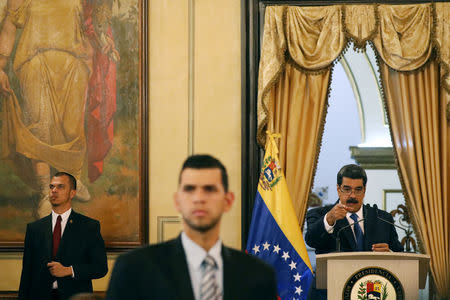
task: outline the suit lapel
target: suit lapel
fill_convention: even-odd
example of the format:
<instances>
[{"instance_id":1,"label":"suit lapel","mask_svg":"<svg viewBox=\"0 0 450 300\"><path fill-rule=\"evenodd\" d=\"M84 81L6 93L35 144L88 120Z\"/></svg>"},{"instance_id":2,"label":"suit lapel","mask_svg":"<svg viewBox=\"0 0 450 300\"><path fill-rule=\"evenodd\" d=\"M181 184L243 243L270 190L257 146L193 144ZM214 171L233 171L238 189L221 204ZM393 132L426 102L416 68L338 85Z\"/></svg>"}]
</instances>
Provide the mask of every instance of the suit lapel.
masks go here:
<instances>
[{"instance_id":1,"label":"suit lapel","mask_svg":"<svg viewBox=\"0 0 450 300\"><path fill-rule=\"evenodd\" d=\"M42 228L43 244L45 248L45 252L48 257L46 257L47 262L52 260L52 249L53 243L52 222L52 216L50 213L50 215L44 218L43 221Z\"/></svg>"},{"instance_id":2,"label":"suit lapel","mask_svg":"<svg viewBox=\"0 0 450 300\"><path fill-rule=\"evenodd\" d=\"M364 213L364 219L365 217L364 226L364 246L366 251L371 251L373 242L373 241L368 238L376 236L376 228L375 223L376 217L369 205L365 206L363 211Z\"/></svg>"},{"instance_id":3,"label":"suit lapel","mask_svg":"<svg viewBox=\"0 0 450 300\"><path fill-rule=\"evenodd\" d=\"M169 261L170 276L172 277L172 282L174 287L177 294L177 299L194 300L193 288L192 288L189 271L183 246L181 240L181 234L177 239L173 240L169 250L171 253Z\"/></svg>"},{"instance_id":4,"label":"suit lapel","mask_svg":"<svg viewBox=\"0 0 450 300\"><path fill-rule=\"evenodd\" d=\"M345 245L348 245L349 249L346 250L354 250L356 247L356 243L353 232L350 225L349 227L349 223L346 217L344 219L337 221L337 226L339 223L339 229L344 228L342 227L348 226L348 227L343 230L340 235L341 235L341 241L347 241L345 243L341 242L341 251L343 247L346 248Z\"/></svg>"},{"instance_id":5,"label":"suit lapel","mask_svg":"<svg viewBox=\"0 0 450 300\"><path fill-rule=\"evenodd\" d=\"M239 284L234 280L239 280L239 277L237 276L238 272L235 267L231 254L227 247L223 246L222 247L223 271L223 300L232 299L240 299L239 290Z\"/></svg>"},{"instance_id":6,"label":"suit lapel","mask_svg":"<svg viewBox=\"0 0 450 300\"><path fill-rule=\"evenodd\" d=\"M77 222L78 220L77 215L72 209L71 213L68 219L63 233L61 239L57 254L57 258L62 259L67 252L66 249L70 249L71 245L72 242L76 241L74 234L76 230Z\"/></svg>"}]
</instances>

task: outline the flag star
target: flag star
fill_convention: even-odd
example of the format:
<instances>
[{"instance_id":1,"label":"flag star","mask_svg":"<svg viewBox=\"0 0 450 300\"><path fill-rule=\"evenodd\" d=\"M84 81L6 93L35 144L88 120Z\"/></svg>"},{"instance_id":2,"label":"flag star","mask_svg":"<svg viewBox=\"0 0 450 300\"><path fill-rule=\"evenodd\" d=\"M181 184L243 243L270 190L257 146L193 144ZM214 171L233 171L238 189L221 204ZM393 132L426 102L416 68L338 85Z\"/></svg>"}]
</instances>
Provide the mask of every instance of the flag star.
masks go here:
<instances>
[{"instance_id":1,"label":"flag star","mask_svg":"<svg viewBox=\"0 0 450 300\"><path fill-rule=\"evenodd\" d=\"M298 272L295 276L294 274L294 281L300 281L301 277L301 274L300 276Z\"/></svg>"},{"instance_id":2,"label":"flag star","mask_svg":"<svg viewBox=\"0 0 450 300\"><path fill-rule=\"evenodd\" d=\"M280 245L275 245L274 248L273 252L277 252L275 253L279 254L279 251L282 249L278 246Z\"/></svg>"},{"instance_id":3,"label":"flag star","mask_svg":"<svg viewBox=\"0 0 450 300\"><path fill-rule=\"evenodd\" d=\"M283 251L282 259L283 257L286 262L289 257L290 259L290 257L288 252L285 252Z\"/></svg>"},{"instance_id":4,"label":"flag star","mask_svg":"<svg viewBox=\"0 0 450 300\"><path fill-rule=\"evenodd\" d=\"M255 244L255 245L252 250L253 250L256 255L257 253L261 251L259 250L260 246Z\"/></svg>"},{"instance_id":5,"label":"flag star","mask_svg":"<svg viewBox=\"0 0 450 300\"><path fill-rule=\"evenodd\" d=\"M295 293L299 295L300 295L303 290L302 291L301 286L294 288L296 289Z\"/></svg>"},{"instance_id":6,"label":"flag star","mask_svg":"<svg viewBox=\"0 0 450 300\"><path fill-rule=\"evenodd\" d=\"M293 261L291 261L291 263L289 265L291 269L291 270L296 269L296 263Z\"/></svg>"},{"instance_id":7,"label":"flag star","mask_svg":"<svg viewBox=\"0 0 450 300\"><path fill-rule=\"evenodd\" d=\"M266 241L263 245L264 249L263 247L263 250L269 250L270 244Z\"/></svg>"}]
</instances>

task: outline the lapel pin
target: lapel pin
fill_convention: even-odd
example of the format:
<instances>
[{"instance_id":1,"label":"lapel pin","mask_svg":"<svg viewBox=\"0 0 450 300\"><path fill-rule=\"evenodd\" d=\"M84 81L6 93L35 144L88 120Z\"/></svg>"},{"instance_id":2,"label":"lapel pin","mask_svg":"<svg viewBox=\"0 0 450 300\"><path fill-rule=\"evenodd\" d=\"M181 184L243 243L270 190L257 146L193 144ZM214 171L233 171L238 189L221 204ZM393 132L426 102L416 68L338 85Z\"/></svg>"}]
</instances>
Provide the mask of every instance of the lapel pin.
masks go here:
<instances>
[{"instance_id":1,"label":"lapel pin","mask_svg":"<svg viewBox=\"0 0 450 300\"><path fill-rule=\"evenodd\" d=\"M71 219L68 221L71 223L73 223L73 220Z\"/></svg>"}]
</instances>

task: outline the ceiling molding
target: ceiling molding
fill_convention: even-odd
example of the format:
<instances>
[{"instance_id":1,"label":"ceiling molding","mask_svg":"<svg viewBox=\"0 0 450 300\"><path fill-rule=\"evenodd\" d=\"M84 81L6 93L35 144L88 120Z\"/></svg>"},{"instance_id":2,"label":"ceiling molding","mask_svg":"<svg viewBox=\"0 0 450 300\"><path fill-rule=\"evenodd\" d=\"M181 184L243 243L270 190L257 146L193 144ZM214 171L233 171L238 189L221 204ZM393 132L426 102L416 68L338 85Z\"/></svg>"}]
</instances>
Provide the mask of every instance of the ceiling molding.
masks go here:
<instances>
[{"instance_id":1,"label":"ceiling molding","mask_svg":"<svg viewBox=\"0 0 450 300\"><path fill-rule=\"evenodd\" d=\"M359 165L366 169L396 169L393 148L391 147L366 147L350 146L351 156Z\"/></svg>"}]
</instances>

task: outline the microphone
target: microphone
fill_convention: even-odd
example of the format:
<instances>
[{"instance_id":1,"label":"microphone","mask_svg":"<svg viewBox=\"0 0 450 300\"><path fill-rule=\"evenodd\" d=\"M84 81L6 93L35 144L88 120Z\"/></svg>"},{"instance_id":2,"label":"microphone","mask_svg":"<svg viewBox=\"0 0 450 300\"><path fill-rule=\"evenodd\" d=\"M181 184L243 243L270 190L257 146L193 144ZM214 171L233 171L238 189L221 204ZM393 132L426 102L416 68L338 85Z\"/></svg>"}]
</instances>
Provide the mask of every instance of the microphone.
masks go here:
<instances>
[{"instance_id":1,"label":"microphone","mask_svg":"<svg viewBox=\"0 0 450 300\"><path fill-rule=\"evenodd\" d=\"M376 210L376 215L378 219L383 221L387 223L403 230L406 232L407 232L407 229L387 220L384 220L386 219L380 217L378 212L378 208L376 204L373 205L373 206Z\"/></svg>"},{"instance_id":2,"label":"microphone","mask_svg":"<svg viewBox=\"0 0 450 300\"><path fill-rule=\"evenodd\" d=\"M340 233L345 229L349 227L350 227L356 223L359 223L365 220L365 218L362 218L356 222L354 222L343 227L338 230L336 237L336 246L337 252L341 252L341 247Z\"/></svg>"},{"instance_id":3,"label":"microphone","mask_svg":"<svg viewBox=\"0 0 450 300\"><path fill-rule=\"evenodd\" d=\"M411 232L407 229L401 226L397 225L394 223L384 219L385 218L380 217L378 212L378 208L376 204L374 204L373 207L374 207L376 211L376 215L377 219L378 219L395 227L402 229L405 233L408 238L407 237L406 250L408 252L410 252L409 238L411 234Z\"/></svg>"}]
</instances>

